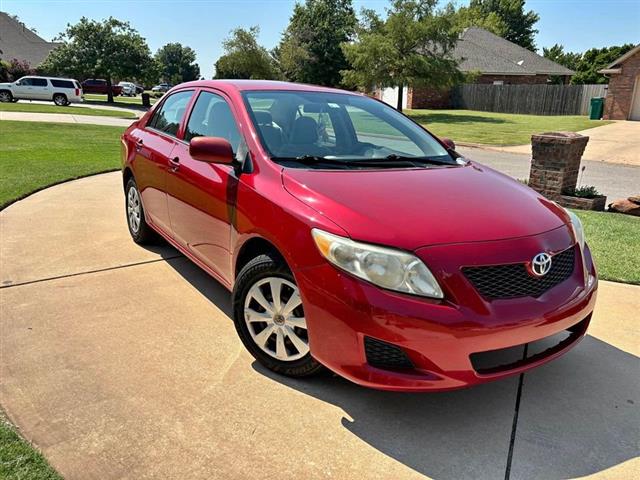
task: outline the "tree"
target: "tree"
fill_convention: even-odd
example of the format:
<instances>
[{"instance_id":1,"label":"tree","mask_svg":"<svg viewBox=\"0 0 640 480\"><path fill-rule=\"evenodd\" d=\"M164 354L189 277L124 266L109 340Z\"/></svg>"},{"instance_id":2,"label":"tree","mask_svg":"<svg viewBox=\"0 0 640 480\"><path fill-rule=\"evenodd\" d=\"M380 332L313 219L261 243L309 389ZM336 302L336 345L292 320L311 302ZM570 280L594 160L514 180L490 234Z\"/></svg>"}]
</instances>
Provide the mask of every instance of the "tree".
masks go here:
<instances>
[{"instance_id":1,"label":"tree","mask_svg":"<svg viewBox=\"0 0 640 480\"><path fill-rule=\"evenodd\" d=\"M465 29L471 27L477 27L482 28L502 37L508 32L508 27L502 18L496 12L492 12L486 14L476 7L461 7L456 10L451 3L446 8L447 12L451 15L452 19L453 27L456 32L461 32Z\"/></svg>"},{"instance_id":2,"label":"tree","mask_svg":"<svg viewBox=\"0 0 640 480\"><path fill-rule=\"evenodd\" d=\"M524 12L525 0L470 0L469 9L476 9L481 15L488 16L493 13L500 17L506 26L506 30L502 36L508 40L532 51L536 51L534 35L539 32L533 27L539 21L539 16L533 11Z\"/></svg>"},{"instance_id":3,"label":"tree","mask_svg":"<svg viewBox=\"0 0 640 480\"><path fill-rule=\"evenodd\" d=\"M279 77L274 61L266 49L258 44L257 38L259 33L259 27L255 26L248 29L237 28L231 31L230 36L223 41L224 54L215 62L215 78L242 79L275 79Z\"/></svg>"},{"instance_id":4,"label":"tree","mask_svg":"<svg viewBox=\"0 0 640 480\"><path fill-rule=\"evenodd\" d=\"M399 87L397 110L402 111L403 86L427 85L436 89L450 86L462 80L463 76L457 68L457 62L450 56L457 40L457 35L454 31L450 15L440 15L436 10L437 0L394 0L385 20L380 19L375 13L370 10L363 12L363 21L356 42L342 44L344 53L352 68L342 72L346 83L366 89L376 87Z\"/></svg>"},{"instance_id":5,"label":"tree","mask_svg":"<svg viewBox=\"0 0 640 480\"><path fill-rule=\"evenodd\" d=\"M563 46L559 44L555 44L549 48L543 48L543 57L544 57L566 67L572 70L576 70L582 55L578 53L569 52L565 52ZM550 76L551 83L560 84L564 83L564 77L560 76Z\"/></svg>"},{"instance_id":6,"label":"tree","mask_svg":"<svg viewBox=\"0 0 640 480\"><path fill-rule=\"evenodd\" d=\"M109 86L108 95L108 102L113 102L113 94L110 88L114 79L140 78L151 67L152 61L147 43L129 23L118 20L112 17L102 21L95 21L82 17L76 25L68 25L66 30L56 40L64 43L52 50L39 69L46 73L83 78L104 78Z\"/></svg>"},{"instance_id":7,"label":"tree","mask_svg":"<svg viewBox=\"0 0 640 480\"><path fill-rule=\"evenodd\" d=\"M165 81L175 85L181 83L198 79L200 74L200 68L196 62L196 55L194 50L179 43L169 43L160 48L155 55L155 59L160 77Z\"/></svg>"},{"instance_id":8,"label":"tree","mask_svg":"<svg viewBox=\"0 0 640 480\"><path fill-rule=\"evenodd\" d=\"M543 57L551 60L572 70L576 70L582 55L578 53L569 52L565 52L563 46L559 44L555 44L549 48L543 48Z\"/></svg>"},{"instance_id":9,"label":"tree","mask_svg":"<svg viewBox=\"0 0 640 480\"><path fill-rule=\"evenodd\" d=\"M632 44L626 44L621 46L616 46L601 48L593 48L586 51L582 56L575 69L577 74L572 77L571 84L604 84L608 83L608 78L597 71L603 69L630 50L635 46Z\"/></svg>"},{"instance_id":10,"label":"tree","mask_svg":"<svg viewBox=\"0 0 640 480\"><path fill-rule=\"evenodd\" d=\"M339 86L342 80L341 71L349 67L340 45L352 39L357 25L357 19L350 0L306 0L305 4L296 4L287 28L278 47L274 50L274 54L285 77L291 81L316 84L327 86Z\"/></svg>"}]
</instances>

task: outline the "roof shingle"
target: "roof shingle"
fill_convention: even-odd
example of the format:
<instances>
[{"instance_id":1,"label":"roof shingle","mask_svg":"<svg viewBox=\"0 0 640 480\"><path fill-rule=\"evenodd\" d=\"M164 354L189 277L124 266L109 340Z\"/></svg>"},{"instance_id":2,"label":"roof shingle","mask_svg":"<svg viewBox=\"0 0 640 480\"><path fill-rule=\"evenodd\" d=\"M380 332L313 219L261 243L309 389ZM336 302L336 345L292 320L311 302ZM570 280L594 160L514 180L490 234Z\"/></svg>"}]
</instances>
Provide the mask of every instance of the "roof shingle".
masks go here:
<instances>
[{"instance_id":1,"label":"roof shingle","mask_svg":"<svg viewBox=\"0 0 640 480\"><path fill-rule=\"evenodd\" d=\"M0 51L2 51L2 59L9 60L15 58L21 60L25 60L34 68L44 61L50 51L60 44L46 41L4 12L0 12Z\"/></svg>"},{"instance_id":2,"label":"roof shingle","mask_svg":"<svg viewBox=\"0 0 640 480\"><path fill-rule=\"evenodd\" d=\"M476 27L470 27L463 32L458 41L453 53L453 57L460 61L459 68L465 72L479 71L484 74L524 75L573 75L575 72L567 68L492 33L486 30Z\"/></svg>"}]
</instances>

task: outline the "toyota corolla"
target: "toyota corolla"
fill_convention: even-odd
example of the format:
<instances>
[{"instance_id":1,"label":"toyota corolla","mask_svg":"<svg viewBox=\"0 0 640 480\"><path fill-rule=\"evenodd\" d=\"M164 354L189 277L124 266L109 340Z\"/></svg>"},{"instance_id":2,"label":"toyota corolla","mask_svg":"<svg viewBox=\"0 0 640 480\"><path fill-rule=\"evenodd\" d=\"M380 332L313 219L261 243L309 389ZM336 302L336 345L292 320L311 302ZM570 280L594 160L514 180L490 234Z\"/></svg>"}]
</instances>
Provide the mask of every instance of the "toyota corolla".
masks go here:
<instances>
[{"instance_id":1,"label":"toyota corolla","mask_svg":"<svg viewBox=\"0 0 640 480\"><path fill-rule=\"evenodd\" d=\"M353 92L280 82L219 80L185 83L171 89L153 109L127 129L122 138L124 194L129 231L135 242L146 243L162 237L231 291L235 327L246 348L263 366L282 374L299 377L311 375L325 367L361 385L387 390L442 390L469 386L522 372L564 354L585 335L596 300L597 272L578 217L519 182L458 154L452 141L438 138L413 121L380 101Z\"/></svg>"}]
</instances>

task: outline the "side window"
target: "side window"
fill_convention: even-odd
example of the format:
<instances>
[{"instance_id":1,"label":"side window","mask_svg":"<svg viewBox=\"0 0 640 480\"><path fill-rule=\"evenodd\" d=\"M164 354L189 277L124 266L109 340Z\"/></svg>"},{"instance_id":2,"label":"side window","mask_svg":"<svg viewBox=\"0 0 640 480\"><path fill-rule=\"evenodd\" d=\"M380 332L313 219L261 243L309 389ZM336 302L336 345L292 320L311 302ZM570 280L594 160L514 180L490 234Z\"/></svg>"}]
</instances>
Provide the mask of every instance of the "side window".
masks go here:
<instances>
[{"instance_id":1,"label":"side window","mask_svg":"<svg viewBox=\"0 0 640 480\"><path fill-rule=\"evenodd\" d=\"M32 84L33 86L42 87L46 87L48 84L47 79L41 78L33 78L32 80Z\"/></svg>"},{"instance_id":2,"label":"side window","mask_svg":"<svg viewBox=\"0 0 640 480\"><path fill-rule=\"evenodd\" d=\"M185 140L188 141L198 136L221 137L227 139L230 143L234 151L237 152L241 141L241 136L230 108L226 101L220 96L210 92L202 91L197 99L189 119L185 133Z\"/></svg>"},{"instance_id":3,"label":"side window","mask_svg":"<svg viewBox=\"0 0 640 480\"><path fill-rule=\"evenodd\" d=\"M181 121L185 113L189 101L194 91L184 91L173 94L164 101L159 110L156 111L148 126L173 136L176 136Z\"/></svg>"},{"instance_id":4,"label":"side window","mask_svg":"<svg viewBox=\"0 0 640 480\"><path fill-rule=\"evenodd\" d=\"M21 78L19 81L21 86L32 86L33 84L33 80L34 79L26 77L28 78Z\"/></svg>"},{"instance_id":5,"label":"side window","mask_svg":"<svg viewBox=\"0 0 640 480\"><path fill-rule=\"evenodd\" d=\"M51 79L51 83L54 87L59 88L64 88L73 89L74 87L73 82L64 80Z\"/></svg>"}]
</instances>

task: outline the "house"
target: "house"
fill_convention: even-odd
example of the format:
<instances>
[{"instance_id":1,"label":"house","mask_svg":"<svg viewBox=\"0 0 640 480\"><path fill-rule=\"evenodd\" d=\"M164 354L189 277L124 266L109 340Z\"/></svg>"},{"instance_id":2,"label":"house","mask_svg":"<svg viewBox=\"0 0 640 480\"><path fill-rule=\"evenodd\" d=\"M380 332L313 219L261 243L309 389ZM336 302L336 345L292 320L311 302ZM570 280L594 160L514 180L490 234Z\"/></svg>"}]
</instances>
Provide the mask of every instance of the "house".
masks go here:
<instances>
[{"instance_id":1,"label":"house","mask_svg":"<svg viewBox=\"0 0 640 480\"><path fill-rule=\"evenodd\" d=\"M607 94L605 101L603 118L609 120L640 120L640 44L597 73L608 75L610 79Z\"/></svg>"},{"instance_id":2,"label":"house","mask_svg":"<svg viewBox=\"0 0 640 480\"><path fill-rule=\"evenodd\" d=\"M465 73L476 73L474 83L502 85L513 84L548 84L552 77L560 77L564 83L568 83L574 72L567 68L481 28L469 27L461 34L451 56L459 62L459 69ZM406 98L403 98L403 108L446 108L450 104L450 89L439 90L428 87L417 87L413 89L408 88ZM397 89L390 88L378 93L378 98L396 107L397 97Z\"/></svg>"},{"instance_id":3,"label":"house","mask_svg":"<svg viewBox=\"0 0 640 480\"><path fill-rule=\"evenodd\" d=\"M28 62L31 67L37 67L58 44L54 42L48 42L29 29L23 24L4 12L0 12L0 45L1 59L8 60L16 59Z\"/></svg>"}]
</instances>

